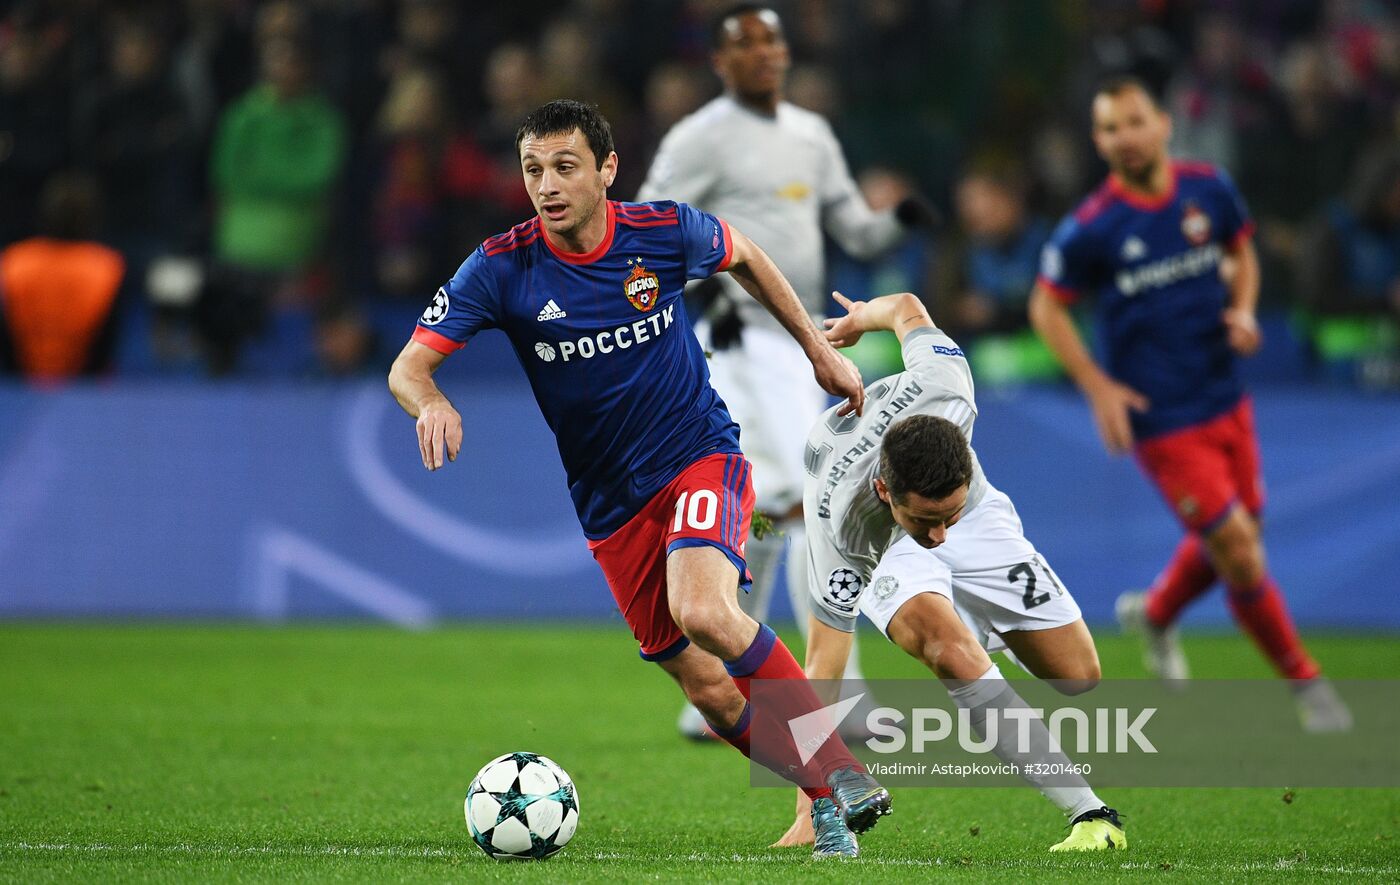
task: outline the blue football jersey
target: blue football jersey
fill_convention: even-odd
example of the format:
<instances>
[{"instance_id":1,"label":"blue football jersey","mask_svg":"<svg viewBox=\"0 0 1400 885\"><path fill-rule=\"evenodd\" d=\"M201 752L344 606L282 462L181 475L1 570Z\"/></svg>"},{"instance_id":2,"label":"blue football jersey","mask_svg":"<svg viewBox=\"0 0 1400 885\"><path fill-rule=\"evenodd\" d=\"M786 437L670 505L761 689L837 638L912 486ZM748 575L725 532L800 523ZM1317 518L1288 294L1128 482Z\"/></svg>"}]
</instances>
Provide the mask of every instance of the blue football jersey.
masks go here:
<instances>
[{"instance_id":1,"label":"blue football jersey","mask_svg":"<svg viewBox=\"0 0 1400 885\"><path fill-rule=\"evenodd\" d=\"M1130 412L1135 437L1144 439L1202 422L1230 410L1244 393L1221 316L1228 304L1228 290L1219 274L1225 252L1252 234L1253 226L1238 191L1225 173L1205 164L1178 162L1172 164L1173 181L1168 193L1152 201L1128 191L1113 176L1061 222L1042 252L1039 281L1062 301L1069 304L1083 294L1095 297L1105 364L1110 375L1147 396L1151 404L1147 413Z\"/></svg>"},{"instance_id":2,"label":"blue football jersey","mask_svg":"<svg viewBox=\"0 0 1400 885\"><path fill-rule=\"evenodd\" d=\"M635 204L606 201L607 233L598 247L586 255L557 251L536 217L484 242L438 292L420 320L412 338L445 354L460 348L480 329L497 328L505 332L527 376L545 420L554 433L579 519L589 539L603 539L622 526L688 465L710 453L739 453L739 429L710 383L707 363L684 309L683 290L688 280L707 277L727 267L733 254L729 230L723 221L684 204L661 202Z\"/></svg>"}]
</instances>

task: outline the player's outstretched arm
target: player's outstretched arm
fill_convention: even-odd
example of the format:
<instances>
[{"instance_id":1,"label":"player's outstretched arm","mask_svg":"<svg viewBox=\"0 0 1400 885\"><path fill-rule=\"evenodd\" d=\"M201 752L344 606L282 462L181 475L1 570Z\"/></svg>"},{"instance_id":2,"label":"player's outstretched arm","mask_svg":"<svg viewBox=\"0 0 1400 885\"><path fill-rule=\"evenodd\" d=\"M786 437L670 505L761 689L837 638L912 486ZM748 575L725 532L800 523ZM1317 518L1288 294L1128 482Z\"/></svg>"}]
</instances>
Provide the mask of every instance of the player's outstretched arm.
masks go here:
<instances>
[{"instance_id":1,"label":"player's outstretched arm","mask_svg":"<svg viewBox=\"0 0 1400 885\"><path fill-rule=\"evenodd\" d=\"M727 269L746 291L767 309L803 348L813 367L817 383L830 394L848 399L839 410L839 414L861 413L864 405L864 386L859 372L851 362L832 347L814 325L790 284L765 252L744 234L730 226L732 253Z\"/></svg>"},{"instance_id":2,"label":"player's outstretched arm","mask_svg":"<svg viewBox=\"0 0 1400 885\"><path fill-rule=\"evenodd\" d=\"M1090 355L1067 307L1055 298L1043 284L1037 284L1032 293L1029 306L1029 315L1031 324L1090 402L1101 438L1110 453L1122 453L1132 448L1133 440L1129 410L1144 412L1149 406L1149 401L1143 394L1111 378Z\"/></svg>"},{"instance_id":3,"label":"player's outstretched arm","mask_svg":"<svg viewBox=\"0 0 1400 885\"><path fill-rule=\"evenodd\" d=\"M854 634L844 632L830 626L814 617L809 616L809 628L804 669L809 680L838 680L842 678L850 653Z\"/></svg>"},{"instance_id":4,"label":"player's outstretched arm","mask_svg":"<svg viewBox=\"0 0 1400 885\"><path fill-rule=\"evenodd\" d=\"M463 437L461 416L437 386L432 376L447 356L411 339L392 365L388 378L390 390L405 411L417 419L417 431L421 458L425 468L431 471L442 467L445 459L454 462L461 448Z\"/></svg>"},{"instance_id":5,"label":"player's outstretched arm","mask_svg":"<svg viewBox=\"0 0 1400 885\"><path fill-rule=\"evenodd\" d=\"M921 300L911 293L899 293L877 297L868 302L854 301L837 292L833 292L833 299L848 312L845 316L825 319L825 337L834 347L843 348L854 345L866 331L893 331L902 344L907 335L916 329L934 327L933 322Z\"/></svg>"}]
</instances>

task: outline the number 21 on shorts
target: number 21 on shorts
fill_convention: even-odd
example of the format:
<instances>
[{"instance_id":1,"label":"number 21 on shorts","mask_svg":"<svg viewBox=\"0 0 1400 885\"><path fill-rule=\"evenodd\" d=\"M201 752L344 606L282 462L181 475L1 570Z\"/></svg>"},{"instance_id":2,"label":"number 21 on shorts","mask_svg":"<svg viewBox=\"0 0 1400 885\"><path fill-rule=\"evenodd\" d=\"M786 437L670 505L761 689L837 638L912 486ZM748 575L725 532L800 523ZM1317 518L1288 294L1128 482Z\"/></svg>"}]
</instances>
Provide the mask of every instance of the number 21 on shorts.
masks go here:
<instances>
[{"instance_id":1,"label":"number 21 on shorts","mask_svg":"<svg viewBox=\"0 0 1400 885\"><path fill-rule=\"evenodd\" d=\"M707 489L700 489L692 492L688 491L681 494L676 503L675 514L672 531L679 532L684 527L702 531L709 530L715 525L719 509L719 499L715 492Z\"/></svg>"}]
</instances>

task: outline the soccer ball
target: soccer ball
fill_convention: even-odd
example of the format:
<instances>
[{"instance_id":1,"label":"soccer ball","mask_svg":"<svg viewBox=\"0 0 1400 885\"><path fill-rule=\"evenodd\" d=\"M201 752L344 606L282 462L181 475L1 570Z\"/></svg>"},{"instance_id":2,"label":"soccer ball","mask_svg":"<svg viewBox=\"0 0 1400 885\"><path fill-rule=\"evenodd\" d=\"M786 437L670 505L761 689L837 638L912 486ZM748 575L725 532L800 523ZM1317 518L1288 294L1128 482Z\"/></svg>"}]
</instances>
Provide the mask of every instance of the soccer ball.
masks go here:
<instances>
[{"instance_id":1,"label":"soccer ball","mask_svg":"<svg viewBox=\"0 0 1400 885\"><path fill-rule=\"evenodd\" d=\"M575 834L578 821L578 798L571 777L551 759L534 753L517 752L500 756L484 766L471 783L464 804L466 820L474 841L489 856L498 860L527 860L548 858L563 848Z\"/></svg>"}]
</instances>

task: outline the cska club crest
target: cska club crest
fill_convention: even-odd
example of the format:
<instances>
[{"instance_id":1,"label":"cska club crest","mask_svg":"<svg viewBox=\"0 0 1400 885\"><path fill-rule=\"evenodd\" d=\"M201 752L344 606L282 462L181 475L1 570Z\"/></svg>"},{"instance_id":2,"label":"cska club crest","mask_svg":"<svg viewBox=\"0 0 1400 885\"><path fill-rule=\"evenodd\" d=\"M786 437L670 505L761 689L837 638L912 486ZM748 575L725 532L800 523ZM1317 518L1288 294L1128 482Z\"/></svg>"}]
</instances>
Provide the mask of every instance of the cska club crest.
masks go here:
<instances>
[{"instance_id":1,"label":"cska club crest","mask_svg":"<svg viewBox=\"0 0 1400 885\"><path fill-rule=\"evenodd\" d=\"M644 312L652 310L658 304L660 293L659 278L644 267L641 258L627 260L632 269L624 284L624 291L630 303L637 309Z\"/></svg>"},{"instance_id":2,"label":"cska club crest","mask_svg":"<svg viewBox=\"0 0 1400 885\"><path fill-rule=\"evenodd\" d=\"M1211 231L1211 222L1209 216L1193 203L1187 203L1182 220L1182 231L1187 240L1193 245L1198 246L1202 245L1209 240Z\"/></svg>"}]
</instances>

